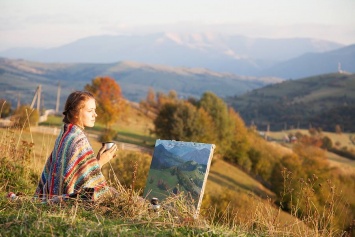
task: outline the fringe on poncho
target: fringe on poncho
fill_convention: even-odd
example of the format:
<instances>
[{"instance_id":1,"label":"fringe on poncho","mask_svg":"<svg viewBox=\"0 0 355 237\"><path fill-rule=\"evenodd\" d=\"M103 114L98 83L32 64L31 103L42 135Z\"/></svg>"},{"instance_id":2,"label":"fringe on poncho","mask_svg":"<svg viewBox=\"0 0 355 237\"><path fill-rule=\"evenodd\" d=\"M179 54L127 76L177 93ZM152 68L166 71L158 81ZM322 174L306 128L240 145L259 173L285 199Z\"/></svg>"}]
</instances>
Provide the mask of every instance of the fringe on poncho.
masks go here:
<instances>
[{"instance_id":1,"label":"fringe on poncho","mask_svg":"<svg viewBox=\"0 0 355 237\"><path fill-rule=\"evenodd\" d=\"M39 183L34 196L40 198L43 200L50 199L56 196L62 196L67 195L80 194L84 189L88 188L94 191L92 198L93 201L97 201L100 197L105 196L111 192L111 189L107 185L105 178L102 173L100 167L93 150L85 134L78 126L71 124L64 124L57 139L53 150L46 162L45 166L41 175Z\"/></svg>"}]
</instances>

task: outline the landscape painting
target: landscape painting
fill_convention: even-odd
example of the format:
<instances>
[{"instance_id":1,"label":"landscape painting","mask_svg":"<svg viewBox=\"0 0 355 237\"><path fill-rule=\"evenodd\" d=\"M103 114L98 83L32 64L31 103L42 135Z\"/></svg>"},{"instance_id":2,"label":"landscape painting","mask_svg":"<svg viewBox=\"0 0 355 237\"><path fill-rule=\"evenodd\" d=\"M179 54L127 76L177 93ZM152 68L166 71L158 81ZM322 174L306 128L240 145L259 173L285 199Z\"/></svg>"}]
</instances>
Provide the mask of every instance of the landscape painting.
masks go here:
<instances>
[{"instance_id":1,"label":"landscape painting","mask_svg":"<svg viewBox=\"0 0 355 237\"><path fill-rule=\"evenodd\" d=\"M150 168L143 196L150 200L153 196L161 201L171 195L176 195L182 192L191 198L197 210L201 203L208 174L215 146L214 144L209 144L201 143L166 140L157 140L155 146Z\"/></svg>"}]
</instances>

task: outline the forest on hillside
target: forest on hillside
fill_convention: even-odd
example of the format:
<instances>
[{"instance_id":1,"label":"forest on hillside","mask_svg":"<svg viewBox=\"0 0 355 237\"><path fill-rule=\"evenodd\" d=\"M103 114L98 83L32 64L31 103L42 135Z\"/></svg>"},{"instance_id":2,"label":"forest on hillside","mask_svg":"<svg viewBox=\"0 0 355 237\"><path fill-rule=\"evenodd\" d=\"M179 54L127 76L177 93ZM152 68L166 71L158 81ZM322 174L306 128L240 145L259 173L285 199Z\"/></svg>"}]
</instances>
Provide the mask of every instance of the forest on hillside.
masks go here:
<instances>
[{"instance_id":1,"label":"forest on hillside","mask_svg":"<svg viewBox=\"0 0 355 237\"><path fill-rule=\"evenodd\" d=\"M267 86L263 88L254 90L241 96L230 97L226 101L230 105L239 113L248 125L255 125L260 130L265 130L278 131L290 129L302 129L317 128L326 131L335 132L335 129L340 127L343 132L355 132L355 126L355 97L353 92L355 89L355 75L346 75L338 73L334 74L323 75L297 80L293 80Z\"/></svg>"}]
</instances>

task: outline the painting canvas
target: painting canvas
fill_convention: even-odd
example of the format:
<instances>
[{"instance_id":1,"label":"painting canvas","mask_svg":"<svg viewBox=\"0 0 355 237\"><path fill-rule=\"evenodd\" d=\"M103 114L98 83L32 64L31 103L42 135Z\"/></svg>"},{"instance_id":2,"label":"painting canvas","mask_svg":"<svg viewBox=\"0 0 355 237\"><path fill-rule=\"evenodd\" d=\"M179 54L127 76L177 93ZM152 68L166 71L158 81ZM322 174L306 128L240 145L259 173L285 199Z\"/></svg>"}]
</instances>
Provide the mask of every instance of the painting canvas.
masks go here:
<instances>
[{"instance_id":1,"label":"painting canvas","mask_svg":"<svg viewBox=\"0 0 355 237\"><path fill-rule=\"evenodd\" d=\"M157 140L155 146L148 176L144 192L144 196L150 199L154 197L162 201L163 200L170 195L176 195L182 192L192 198L192 199L197 211L198 211L201 203L208 174L215 146L214 144L209 144L201 143L166 140Z\"/></svg>"}]
</instances>

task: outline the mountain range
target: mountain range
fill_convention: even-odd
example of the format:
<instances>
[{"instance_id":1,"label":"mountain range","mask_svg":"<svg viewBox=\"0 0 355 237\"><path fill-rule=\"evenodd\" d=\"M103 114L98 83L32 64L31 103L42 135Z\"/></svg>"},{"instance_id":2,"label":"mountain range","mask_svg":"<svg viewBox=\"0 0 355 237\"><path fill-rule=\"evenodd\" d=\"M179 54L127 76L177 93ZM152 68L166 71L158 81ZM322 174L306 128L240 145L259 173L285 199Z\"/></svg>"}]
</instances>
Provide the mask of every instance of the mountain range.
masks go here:
<instances>
[{"instance_id":1,"label":"mountain range","mask_svg":"<svg viewBox=\"0 0 355 237\"><path fill-rule=\"evenodd\" d=\"M253 38L237 35L227 35L207 33L192 33L186 34L169 32L144 35L103 35L84 38L68 44L53 48L45 49L17 48L0 52L1 57L34 61L48 63L92 63L99 64L116 63L122 61L133 61L145 64L156 64L176 67L199 68L205 68L213 71L231 73L239 75L258 76L277 76L287 79L308 76L336 71L339 61L343 66L344 71L355 72L354 64L352 60L354 54L353 49L354 45L349 48L344 45L328 41L305 38L274 39L262 38ZM293 66L296 62L297 71ZM309 62L312 62L312 68L310 68ZM334 50L345 48L339 51Z\"/></svg>"},{"instance_id":2,"label":"mountain range","mask_svg":"<svg viewBox=\"0 0 355 237\"><path fill-rule=\"evenodd\" d=\"M109 76L115 79L120 86L125 98L131 101L138 102L146 97L149 87L158 92L166 93L174 89L180 97L198 97L206 91L210 91L223 98L227 96L239 95L256 88L259 88L268 84L282 81L281 79L275 78L266 78L239 76L229 73L220 73L200 68L181 68L158 65L153 65L130 62L124 62L100 64L86 63L42 63L30 61L0 58L0 91L1 97L6 99L15 105L19 96L22 104L30 104L34 95L37 86L42 85L42 97L46 108L55 108L58 84L60 81L61 91L61 106L70 92L74 90L82 90L86 84L90 84L92 79L99 76Z\"/></svg>"}]
</instances>

